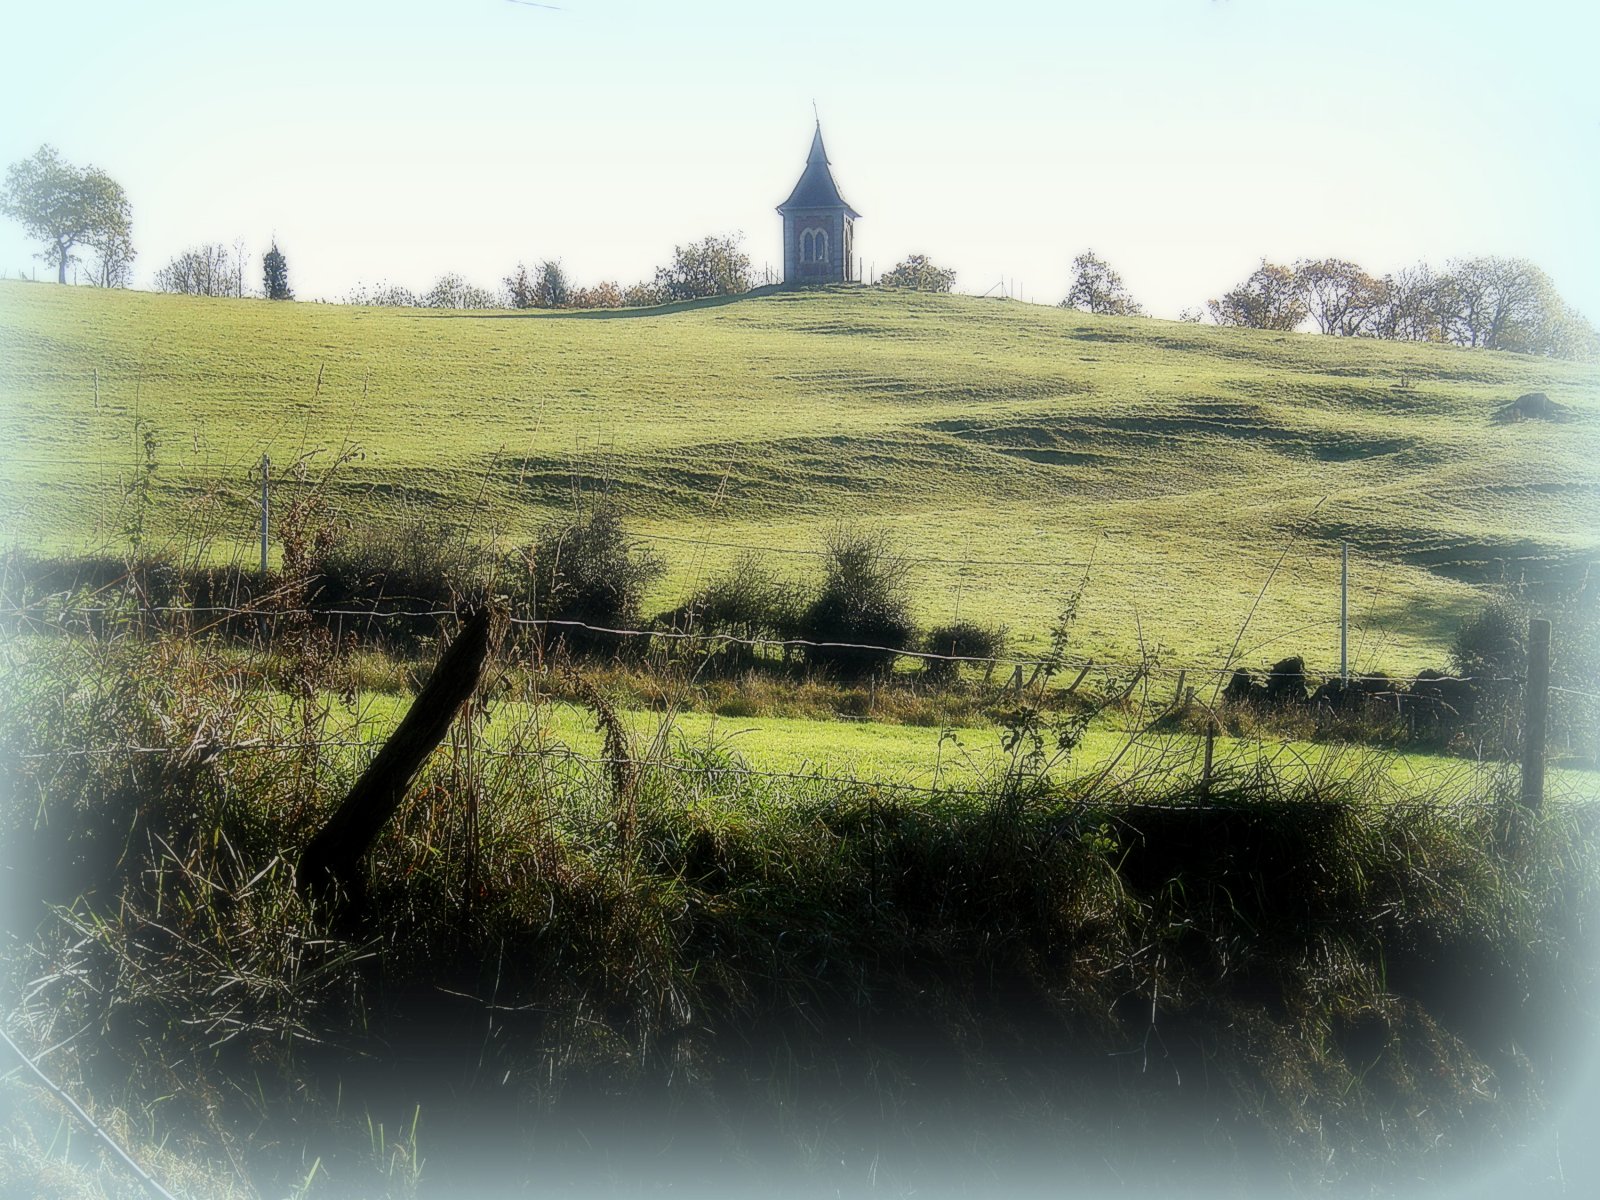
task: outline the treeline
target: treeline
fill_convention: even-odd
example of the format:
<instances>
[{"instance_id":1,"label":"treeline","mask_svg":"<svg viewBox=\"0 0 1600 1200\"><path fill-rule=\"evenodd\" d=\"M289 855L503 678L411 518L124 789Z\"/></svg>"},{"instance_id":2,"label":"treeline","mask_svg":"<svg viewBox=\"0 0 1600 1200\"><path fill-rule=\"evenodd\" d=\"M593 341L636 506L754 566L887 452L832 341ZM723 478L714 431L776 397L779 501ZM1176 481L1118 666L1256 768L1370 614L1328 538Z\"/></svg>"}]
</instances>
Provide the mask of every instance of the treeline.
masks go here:
<instances>
[{"instance_id":1,"label":"treeline","mask_svg":"<svg viewBox=\"0 0 1600 1200\"><path fill-rule=\"evenodd\" d=\"M342 302L355 305L466 309L608 309L651 306L666 303L741 294L760 284L777 282L769 274L756 278L738 235L712 236L674 248L671 262L656 269L652 278L625 285L611 279L588 286L577 285L559 259L545 259L530 267L522 261L502 281L498 290L475 286L456 273L446 273L423 293L398 285L359 286L346 295Z\"/></svg>"},{"instance_id":2,"label":"treeline","mask_svg":"<svg viewBox=\"0 0 1600 1200\"><path fill-rule=\"evenodd\" d=\"M1546 272L1520 258L1481 256L1452 260L1440 271L1425 263L1376 277L1352 261L1336 258L1302 259L1289 266L1263 260L1254 272L1219 298L1208 300L1204 311L1219 325L1285 331L1313 328L1324 335L1435 343L1567 358L1600 357L1600 332L1561 297ZM1090 249L1073 260L1073 284L1060 306L1104 315L1145 316L1118 273ZM1200 309L1187 309L1181 318L1196 323L1203 318Z\"/></svg>"}]
</instances>

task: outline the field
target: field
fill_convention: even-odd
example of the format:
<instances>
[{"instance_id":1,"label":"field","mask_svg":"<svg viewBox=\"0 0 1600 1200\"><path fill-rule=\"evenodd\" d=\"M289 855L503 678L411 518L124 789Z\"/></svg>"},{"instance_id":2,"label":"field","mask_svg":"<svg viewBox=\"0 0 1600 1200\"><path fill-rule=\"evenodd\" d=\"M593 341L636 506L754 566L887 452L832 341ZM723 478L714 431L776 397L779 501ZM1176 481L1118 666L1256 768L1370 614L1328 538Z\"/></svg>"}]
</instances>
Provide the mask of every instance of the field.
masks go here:
<instances>
[{"instance_id":1,"label":"field","mask_svg":"<svg viewBox=\"0 0 1600 1200\"><path fill-rule=\"evenodd\" d=\"M1600 554L1600 376L1593 365L1084 315L997 301L848 289L617 313L460 313L204 300L0 282L0 493L9 563L104 554L103 588L27 587L0 643L0 1029L46 1071L0 1075L0 1195L129 1195L126 1165L63 1131L52 1076L177 1192L211 1196L1058 1194L1062 1178L1116 1194L1400 1194L1420 1181L1443 1189L1505 1169L1558 1185L1578 1135L1559 1098L1584 1081L1600 894L1592 611L1566 593L1522 590L1560 614L1543 807L1518 803L1522 660L1497 657L1460 710L1383 692L1353 703L1208 702L1227 665L1303 655L1312 674L1337 667L1340 544L1351 547L1353 666L1402 673L1445 665L1452 637L1497 584L1577 581ZM449 527L486 554L528 542L553 513L606 492L668 567L643 604L646 621L749 550L799 577L838 523L883 528L914 561L915 617L1009 626L1011 654L1043 652L1058 613L1076 606L1059 662L1089 667L1032 678L915 663L857 676L802 653L709 654L700 640L559 641L537 621L312 611L307 562L275 542L273 573L253 574L260 456L271 455L278 518L317 490L354 541ZM322 891L302 856L398 725L441 643L475 627L487 672L359 855L348 892ZM164 607L151 589L162 554L260 590L227 620ZM1561 406L1555 420L1500 421L1501 406L1536 390Z\"/></svg>"},{"instance_id":2,"label":"field","mask_svg":"<svg viewBox=\"0 0 1600 1200\"><path fill-rule=\"evenodd\" d=\"M1317 670L1337 666L1339 542L1350 543L1354 666L1402 672L1442 663L1444 645L1487 581L1581 571L1600 549L1600 378L1590 365L1409 345L1106 318L1002 301L859 290L769 295L671 309L596 313L461 313L197 299L0 283L0 494L10 543L46 552L125 549L133 519L128 487L153 440L146 544L206 538L213 558L251 557L256 517L253 465L267 452L283 476L276 503L285 506L347 446L360 452L331 476L342 514L358 524L423 519L463 526L485 543L524 540L575 492L609 491L669 565L645 611L677 605L695 581L751 545L799 573L836 521L880 523L919 560L915 595L924 623L962 616L1011 627L1013 648L1037 647L1067 595L1082 585L1075 649L1100 659L1129 660L1165 647L1168 662L1218 663L1235 643L1252 666L1298 652ZM1498 407L1534 390L1566 407L1569 421L1495 423Z\"/></svg>"}]
</instances>

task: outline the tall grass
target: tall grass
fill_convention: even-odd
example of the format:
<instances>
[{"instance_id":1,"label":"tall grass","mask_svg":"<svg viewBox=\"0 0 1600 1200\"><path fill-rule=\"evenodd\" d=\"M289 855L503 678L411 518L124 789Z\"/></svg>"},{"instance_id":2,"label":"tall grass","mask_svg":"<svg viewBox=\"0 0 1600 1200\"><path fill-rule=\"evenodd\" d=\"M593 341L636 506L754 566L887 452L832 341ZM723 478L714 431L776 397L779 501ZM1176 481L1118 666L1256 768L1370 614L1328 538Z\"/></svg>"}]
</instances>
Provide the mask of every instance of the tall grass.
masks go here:
<instances>
[{"instance_id":1,"label":"tall grass","mask_svg":"<svg viewBox=\"0 0 1600 1200\"><path fill-rule=\"evenodd\" d=\"M308 1184L307 1194L460 1194L509 1172L561 1192L606 1171L621 1188L653 1175L693 1187L935 1190L1028 1183L1048 1172L1108 1183L1382 1187L1482 1170L1527 1130L1562 1077L1564 1031L1591 1019L1598 821L1589 808L1521 814L1512 803L1376 805L1356 777L1290 785L1265 772L1212 779L1206 804L1154 776L1053 785L1047 762L1073 731L1018 726L1010 759L979 789L914 795L878 784L764 775L721 753L633 745L602 694L581 686L608 736L598 761L572 760L531 717L491 741L482 724L500 692L492 685L430 764L372 853L368 905L356 927L301 900L289 864L372 750L341 744L340 658L312 657L313 688L286 699L238 656L191 638L12 641L1 724L8 1027L35 1049L68 1039L47 1061L59 1079L224 1186L276 1195ZM20 1146L36 1125L17 1117L5 1127Z\"/></svg>"}]
</instances>

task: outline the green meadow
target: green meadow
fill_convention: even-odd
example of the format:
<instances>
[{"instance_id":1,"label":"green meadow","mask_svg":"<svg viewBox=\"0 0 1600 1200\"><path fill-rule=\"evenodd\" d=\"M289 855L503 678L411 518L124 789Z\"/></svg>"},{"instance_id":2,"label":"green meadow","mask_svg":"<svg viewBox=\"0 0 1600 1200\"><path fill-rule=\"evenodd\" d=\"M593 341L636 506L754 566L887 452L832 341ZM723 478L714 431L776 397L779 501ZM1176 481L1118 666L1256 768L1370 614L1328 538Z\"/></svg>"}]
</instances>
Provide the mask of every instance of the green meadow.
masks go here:
<instances>
[{"instance_id":1,"label":"green meadow","mask_svg":"<svg viewBox=\"0 0 1600 1200\"><path fill-rule=\"evenodd\" d=\"M1031 769L1003 749L1001 731L993 727L936 728L868 721L834 722L778 717L728 717L693 710L664 714L634 709L619 714L646 770L685 771L725 769L734 780L744 772L877 783L889 793L910 796L926 790L987 792L1009 771ZM1486 803L1514 788L1517 764L1477 761L1443 753L1392 750L1361 745L1224 735L1215 740L1213 766L1217 779L1268 783L1287 792L1359 779L1371 799L1389 801L1424 795L1435 801ZM1159 731L1138 720L1112 718L1095 724L1070 753L1056 753L1046 746L1046 762L1035 767L1056 782L1095 780L1116 794L1155 785L1176 792L1199 786L1205 739L1181 732ZM542 759L553 778L603 771L603 739L591 710L563 701L537 705L497 704L479 734L489 755ZM327 736L356 745L376 746L393 731L410 698L368 693L351 709L334 710ZM1600 798L1600 779L1593 771L1555 767L1547 780L1551 798L1591 802Z\"/></svg>"},{"instance_id":2,"label":"green meadow","mask_svg":"<svg viewBox=\"0 0 1600 1200\"><path fill-rule=\"evenodd\" d=\"M1080 589L1075 649L1107 661L1160 653L1169 664L1219 665L1233 646L1254 666L1299 652L1314 670L1337 666L1339 543L1350 543L1353 665L1395 671L1440 664L1452 631L1492 580L1578 570L1600 550L1600 375L1594 365L1425 346L1101 317L1006 301L861 289L759 294L728 302L617 312L456 312L217 300L5 282L0 285L0 497L9 544L43 552L121 551L139 526L147 544L251 561L256 523L255 463L272 456L280 511L320 481L341 516L359 525L422 520L456 526L488 544L522 541L577 494L611 493L668 567L645 608L665 610L751 545L798 575L835 522L881 524L914 557L917 614L925 624L961 617L1009 626L1013 648L1036 648L1069 595ZM1565 406L1569 420L1495 423L1496 408L1534 390ZM131 486L148 454L156 464L144 493Z\"/></svg>"}]
</instances>

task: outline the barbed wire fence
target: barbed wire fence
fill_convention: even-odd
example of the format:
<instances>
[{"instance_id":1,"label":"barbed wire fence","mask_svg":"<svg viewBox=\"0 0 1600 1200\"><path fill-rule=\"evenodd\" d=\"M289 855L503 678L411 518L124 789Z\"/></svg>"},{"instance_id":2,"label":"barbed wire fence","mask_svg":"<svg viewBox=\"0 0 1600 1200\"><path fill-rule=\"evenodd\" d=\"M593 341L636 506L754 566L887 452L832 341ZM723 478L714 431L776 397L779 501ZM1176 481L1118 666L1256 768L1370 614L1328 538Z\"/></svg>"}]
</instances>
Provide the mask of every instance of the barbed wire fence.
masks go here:
<instances>
[{"instance_id":1,"label":"barbed wire fence","mask_svg":"<svg viewBox=\"0 0 1600 1200\"><path fill-rule=\"evenodd\" d=\"M1089 657L1006 654L983 656L939 653L871 643L738 636L725 633L619 627L508 612L504 619L510 628L542 635L574 632L648 644L687 645L711 654L731 644L766 651L844 649L881 654L886 661L938 662L991 670L997 665L1035 672L1019 687L999 683L988 690L997 698L1023 698L1033 688L1042 704L1046 684L1059 679L1075 691L1094 667L1102 669L1102 706L1125 708L1141 685L1146 691L1128 712L1128 746L1179 745L1196 760L1203 740L1209 778L1212 744L1222 732L1214 711L1185 682L1264 675L1242 670L1237 663L1165 662L1098 663ZM264 616L272 622L311 619L322 621L437 622L441 638L460 611L452 607L342 607L247 605L160 605L81 603L68 596L0 610L0 617L36 634L91 632L91 617L142 629L147 618L165 618L163 628L213 627L225 620L247 621L258 649L272 646L275 631L255 623ZM258 737L231 741L210 737L173 745L122 743L18 753L19 763L78 758L159 756L204 763L230 754L376 753L382 737L343 735L276 742ZM647 772L804 782L843 787L872 787L896 793L975 797L990 794L977 789L809 769L799 771L769 770L742 761L732 764L676 763L656 754L633 761ZM1508 687L1520 697L1528 682L1524 675L1445 676L1426 671L1411 676L1369 677L1357 700L1398 714L1451 712L1448 698L1432 690L1442 684ZM564 745L529 750L484 744L479 751L489 758L530 758L599 770L619 764L618 758L592 754ZM1258 731L1251 751L1240 749L1232 767L1293 754L1291 733L1265 737ZM1164 718L1198 703L1209 715L1204 734L1171 727L1158 729ZM1298 680L1305 703L1315 706L1311 686L1340 684L1338 673L1300 670ZM1462 758L1463 771L1486 779L1506 766L1492 757ZM1600 693L1549 685L1545 691L1589 702L1600 700ZM1481 780L1465 788L1468 803L1490 790ZM1152 687L1158 677L1175 682L1170 691Z\"/></svg>"}]
</instances>

